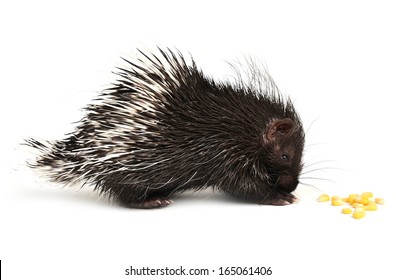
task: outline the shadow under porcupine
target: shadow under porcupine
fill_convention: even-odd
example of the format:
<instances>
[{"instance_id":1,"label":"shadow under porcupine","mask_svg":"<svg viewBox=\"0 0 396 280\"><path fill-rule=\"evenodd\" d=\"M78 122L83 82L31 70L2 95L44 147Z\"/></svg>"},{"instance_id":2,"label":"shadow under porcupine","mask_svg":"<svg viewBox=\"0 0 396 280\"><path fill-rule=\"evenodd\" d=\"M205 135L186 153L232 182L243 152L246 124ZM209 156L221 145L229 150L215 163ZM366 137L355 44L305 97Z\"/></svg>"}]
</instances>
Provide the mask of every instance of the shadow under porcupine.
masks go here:
<instances>
[{"instance_id":1,"label":"shadow under porcupine","mask_svg":"<svg viewBox=\"0 0 396 280\"><path fill-rule=\"evenodd\" d=\"M296 199L292 192L296 189L302 168L302 156L304 145L304 133L300 119L291 101L282 97L268 73L252 69L250 83L240 79L236 82L218 82L204 75L191 57L191 63L187 63L181 52L159 49L157 54L140 52L140 57L134 62L127 61L128 67L120 68L117 81L112 88L105 91L85 109L86 114L74 131L62 140L49 142L27 139L27 144L40 150L40 154L30 166L42 170L52 182L75 183L80 182L93 184L100 193L110 196L123 205L130 207L153 208L172 204L171 195L177 192L213 187L238 198L260 204L284 205L293 203Z\"/></svg>"}]
</instances>

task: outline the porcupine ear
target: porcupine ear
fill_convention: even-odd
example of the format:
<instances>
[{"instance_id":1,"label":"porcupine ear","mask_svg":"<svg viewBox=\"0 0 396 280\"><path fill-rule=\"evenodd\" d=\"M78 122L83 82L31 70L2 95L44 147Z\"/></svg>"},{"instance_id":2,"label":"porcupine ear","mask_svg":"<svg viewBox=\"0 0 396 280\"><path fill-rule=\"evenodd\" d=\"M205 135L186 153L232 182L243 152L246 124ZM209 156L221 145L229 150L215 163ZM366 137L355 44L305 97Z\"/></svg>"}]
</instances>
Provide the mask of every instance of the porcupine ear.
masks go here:
<instances>
[{"instance_id":1,"label":"porcupine ear","mask_svg":"<svg viewBox=\"0 0 396 280\"><path fill-rule=\"evenodd\" d=\"M284 136L288 134L293 130L295 126L295 122L288 118L284 118L286 119L276 120L272 121L269 125L265 135L265 140L270 141L275 141Z\"/></svg>"}]
</instances>

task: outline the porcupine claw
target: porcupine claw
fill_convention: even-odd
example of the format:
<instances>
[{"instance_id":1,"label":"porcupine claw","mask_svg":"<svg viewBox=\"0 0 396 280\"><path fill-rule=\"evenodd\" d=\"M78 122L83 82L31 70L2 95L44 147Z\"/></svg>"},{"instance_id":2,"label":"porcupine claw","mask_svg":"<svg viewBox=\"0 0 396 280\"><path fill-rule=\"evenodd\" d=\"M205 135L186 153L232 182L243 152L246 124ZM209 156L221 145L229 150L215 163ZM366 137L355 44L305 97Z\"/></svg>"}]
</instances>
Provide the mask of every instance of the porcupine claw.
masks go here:
<instances>
[{"instance_id":1,"label":"porcupine claw","mask_svg":"<svg viewBox=\"0 0 396 280\"><path fill-rule=\"evenodd\" d=\"M153 208L164 207L170 205L174 203L173 200L166 198L154 198L145 201L138 205L140 206L137 207L142 208Z\"/></svg>"}]
</instances>

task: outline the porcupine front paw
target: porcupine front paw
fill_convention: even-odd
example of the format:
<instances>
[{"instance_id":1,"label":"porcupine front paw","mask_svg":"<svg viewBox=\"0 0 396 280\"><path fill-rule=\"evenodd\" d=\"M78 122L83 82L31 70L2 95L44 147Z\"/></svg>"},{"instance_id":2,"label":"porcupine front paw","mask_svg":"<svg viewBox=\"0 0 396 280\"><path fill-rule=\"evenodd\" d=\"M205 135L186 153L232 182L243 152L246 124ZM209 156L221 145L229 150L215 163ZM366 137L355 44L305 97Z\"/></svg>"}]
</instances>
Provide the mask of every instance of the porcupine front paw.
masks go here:
<instances>
[{"instance_id":1,"label":"porcupine front paw","mask_svg":"<svg viewBox=\"0 0 396 280\"><path fill-rule=\"evenodd\" d=\"M163 207L170 205L174 203L172 199L161 197L157 197L159 198L151 198L139 203L137 202L135 202L127 204L127 207L134 208L149 209Z\"/></svg>"},{"instance_id":2,"label":"porcupine front paw","mask_svg":"<svg viewBox=\"0 0 396 280\"><path fill-rule=\"evenodd\" d=\"M269 202L268 204L280 206L288 205L298 202L298 198L292 194L288 193L277 193Z\"/></svg>"}]
</instances>

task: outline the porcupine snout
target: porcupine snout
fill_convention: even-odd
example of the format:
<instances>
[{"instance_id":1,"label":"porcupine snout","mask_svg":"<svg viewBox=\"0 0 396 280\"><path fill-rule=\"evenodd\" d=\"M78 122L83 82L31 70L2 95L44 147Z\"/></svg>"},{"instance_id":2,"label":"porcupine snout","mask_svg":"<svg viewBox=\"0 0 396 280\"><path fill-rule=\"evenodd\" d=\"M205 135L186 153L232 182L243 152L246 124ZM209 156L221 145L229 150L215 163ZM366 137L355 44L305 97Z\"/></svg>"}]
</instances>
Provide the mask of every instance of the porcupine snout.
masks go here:
<instances>
[{"instance_id":1,"label":"porcupine snout","mask_svg":"<svg viewBox=\"0 0 396 280\"><path fill-rule=\"evenodd\" d=\"M277 181L277 185L282 189L288 192L292 192L296 189L299 182L298 178L294 178L292 175L285 173L280 175Z\"/></svg>"}]
</instances>

